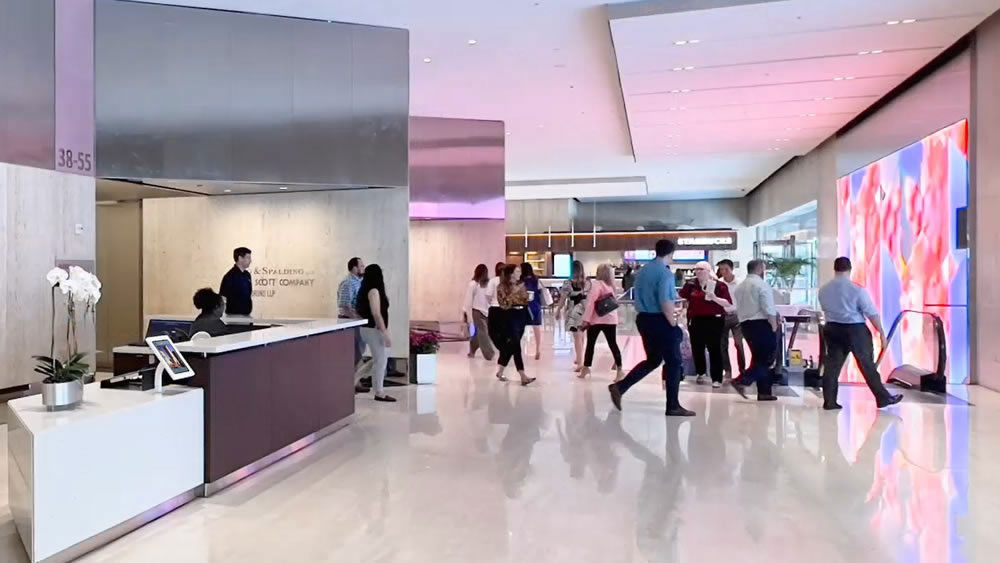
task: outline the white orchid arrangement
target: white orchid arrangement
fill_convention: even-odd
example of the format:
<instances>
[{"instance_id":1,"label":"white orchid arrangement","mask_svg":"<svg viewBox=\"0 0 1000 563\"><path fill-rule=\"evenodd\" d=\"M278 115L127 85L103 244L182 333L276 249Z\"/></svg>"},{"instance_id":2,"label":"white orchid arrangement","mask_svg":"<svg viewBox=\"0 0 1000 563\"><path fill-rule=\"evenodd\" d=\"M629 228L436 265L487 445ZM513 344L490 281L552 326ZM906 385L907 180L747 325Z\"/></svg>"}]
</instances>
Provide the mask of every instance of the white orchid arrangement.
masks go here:
<instances>
[{"instance_id":1,"label":"white orchid arrangement","mask_svg":"<svg viewBox=\"0 0 1000 563\"><path fill-rule=\"evenodd\" d=\"M49 271L46 278L51 287L52 297L52 313L53 327L49 356L33 356L38 363L34 371L46 376L42 383L65 383L85 378L89 371L89 365L83 362L87 354L78 352L78 344L76 335L78 306L82 305L84 310L84 319L93 318L97 304L100 300L102 285L97 276L77 266L70 266L68 270L58 267ZM56 293L58 289L66 299L67 321L66 335L67 349L67 358L64 363L55 357Z\"/></svg>"}]
</instances>

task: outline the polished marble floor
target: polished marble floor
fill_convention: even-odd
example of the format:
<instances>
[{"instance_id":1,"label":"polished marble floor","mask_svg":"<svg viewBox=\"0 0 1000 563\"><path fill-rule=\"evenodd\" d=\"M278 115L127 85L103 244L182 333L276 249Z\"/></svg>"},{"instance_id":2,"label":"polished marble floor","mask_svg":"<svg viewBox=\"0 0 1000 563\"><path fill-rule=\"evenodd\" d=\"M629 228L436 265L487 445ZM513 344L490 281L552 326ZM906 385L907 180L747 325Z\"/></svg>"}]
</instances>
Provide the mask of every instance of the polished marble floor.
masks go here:
<instances>
[{"instance_id":1,"label":"polished marble floor","mask_svg":"<svg viewBox=\"0 0 1000 563\"><path fill-rule=\"evenodd\" d=\"M546 346L544 360L527 362L539 382L529 387L495 381L490 363L467 359L456 344L440 354L438 385L392 389L402 401L388 406L362 396L354 423L342 431L212 498L199 500L82 559L88 563L425 562L799 562L953 562L998 560L1000 509L1000 395L974 388L964 397L976 405L923 403L915 396L887 412L878 412L864 388L844 387L842 413L821 412L818 398L808 390L766 405L744 401L734 394L684 386L683 402L699 416L685 420L664 418L662 391L653 376L626 396L623 414L612 410L605 387L611 377L609 355L600 353L592 380L574 379L568 350ZM25 562L6 508L0 508L0 562ZM0 461L0 507L6 507L6 466Z\"/></svg>"}]
</instances>

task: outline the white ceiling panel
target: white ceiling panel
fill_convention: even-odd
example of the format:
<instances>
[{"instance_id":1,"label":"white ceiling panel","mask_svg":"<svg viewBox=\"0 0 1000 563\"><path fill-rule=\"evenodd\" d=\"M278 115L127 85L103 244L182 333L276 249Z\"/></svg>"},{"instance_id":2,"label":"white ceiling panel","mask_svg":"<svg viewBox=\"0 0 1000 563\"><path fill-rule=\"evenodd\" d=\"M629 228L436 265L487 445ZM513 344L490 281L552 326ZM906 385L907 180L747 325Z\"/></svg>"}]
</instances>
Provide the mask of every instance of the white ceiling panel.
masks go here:
<instances>
[{"instance_id":1,"label":"white ceiling panel","mask_svg":"<svg viewBox=\"0 0 1000 563\"><path fill-rule=\"evenodd\" d=\"M687 193L691 187L737 195L758 184L790 158L807 153L977 25L999 6L995 0L936 2L931 0L841 1L789 0L714 9L647 15L610 21L635 156L640 167L659 170L659 178L649 182L651 193Z\"/></svg>"}]
</instances>

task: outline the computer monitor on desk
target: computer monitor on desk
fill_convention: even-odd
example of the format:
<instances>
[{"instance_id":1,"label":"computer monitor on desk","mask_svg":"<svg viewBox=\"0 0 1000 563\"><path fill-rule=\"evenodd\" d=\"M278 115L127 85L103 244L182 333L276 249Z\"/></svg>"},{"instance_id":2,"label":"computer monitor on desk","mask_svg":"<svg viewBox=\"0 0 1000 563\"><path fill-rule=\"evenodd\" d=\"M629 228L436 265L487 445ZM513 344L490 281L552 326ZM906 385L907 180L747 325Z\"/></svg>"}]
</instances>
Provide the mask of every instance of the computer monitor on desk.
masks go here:
<instances>
[{"instance_id":1,"label":"computer monitor on desk","mask_svg":"<svg viewBox=\"0 0 1000 563\"><path fill-rule=\"evenodd\" d=\"M148 324L144 339L159 336L169 336L176 342L182 342L188 340L190 329L193 323L192 321L151 319Z\"/></svg>"}]
</instances>

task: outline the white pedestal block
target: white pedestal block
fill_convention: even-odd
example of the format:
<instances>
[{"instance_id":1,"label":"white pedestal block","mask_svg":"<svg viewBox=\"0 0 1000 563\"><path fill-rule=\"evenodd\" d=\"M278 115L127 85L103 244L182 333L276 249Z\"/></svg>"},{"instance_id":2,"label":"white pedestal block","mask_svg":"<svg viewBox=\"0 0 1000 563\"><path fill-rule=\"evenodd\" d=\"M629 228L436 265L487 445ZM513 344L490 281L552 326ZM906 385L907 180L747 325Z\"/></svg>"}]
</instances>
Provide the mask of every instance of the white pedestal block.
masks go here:
<instances>
[{"instance_id":1,"label":"white pedestal block","mask_svg":"<svg viewBox=\"0 0 1000 563\"><path fill-rule=\"evenodd\" d=\"M194 498L203 481L203 390L169 385L163 393L102 389L96 384L86 385L83 404L75 410L47 412L38 395L9 401L8 450L10 504L14 522L31 561L68 561L112 540Z\"/></svg>"}]
</instances>

